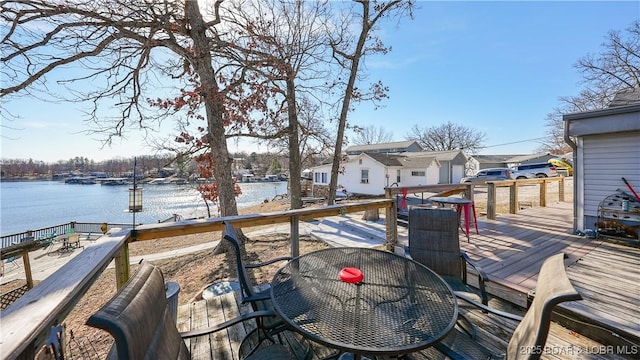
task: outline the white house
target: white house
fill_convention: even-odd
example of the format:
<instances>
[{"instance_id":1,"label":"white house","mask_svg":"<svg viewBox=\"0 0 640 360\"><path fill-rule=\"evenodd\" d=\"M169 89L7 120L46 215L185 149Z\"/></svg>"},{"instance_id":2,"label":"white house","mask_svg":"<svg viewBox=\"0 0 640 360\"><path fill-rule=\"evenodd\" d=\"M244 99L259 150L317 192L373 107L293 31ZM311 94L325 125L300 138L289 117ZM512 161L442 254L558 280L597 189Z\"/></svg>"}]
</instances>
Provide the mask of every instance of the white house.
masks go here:
<instances>
[{"instance_id":1,"label":"white house","mask_svg":"<svg viewBox=\"0 0 640 360\"><path fill-rule=\"evenodd\" d=\"M422 152L410 152L402 155L411 156L417 156L422 157L427 156L431 156L436 158L440 165L439 176L439 184L458 184L462 178L465 177L465 169L467 165L468 159L462 150L450 150L448 151Z\"/></svg>"},{"instance_id":2,"label":"white house","mask_svg":"<svg viewBox=\"0 0 640 360\"><path fill-rule=\"evenodd\" d=\"M345 155L340 165L341 170L338 177L338 188L354 194L375 195L383 195L385 187L394 186L402 187L407 186L427 185L438 184L440 164L434 156L419 156L414 153L410 157L404 154L362 153L358 155ZM325 196L330 180L332 164L328 163L311 168L313 172L313 190L314 196Z\"/></svg>"},{"instance_id":3,"label":"white house","mask_svg":"<svg viewBox=\"0 0 640 360\"><path fill-rule=\"evenodd\" d=\"M601 207L604 199L622 190L633 200L633 195L621 178L625 178L636 192L640 193L640 90L636 90L637 97L635 102L625 103L620 106L612 107L602 110L563 115L565 141L574 149L574 230L596 229L596 222L604 214ZM640 225L640 216L629 213L627 225L636 226ZM613 212L605 216L615 216L623 220L625 213Z\"/></svg>"}]
</instances>

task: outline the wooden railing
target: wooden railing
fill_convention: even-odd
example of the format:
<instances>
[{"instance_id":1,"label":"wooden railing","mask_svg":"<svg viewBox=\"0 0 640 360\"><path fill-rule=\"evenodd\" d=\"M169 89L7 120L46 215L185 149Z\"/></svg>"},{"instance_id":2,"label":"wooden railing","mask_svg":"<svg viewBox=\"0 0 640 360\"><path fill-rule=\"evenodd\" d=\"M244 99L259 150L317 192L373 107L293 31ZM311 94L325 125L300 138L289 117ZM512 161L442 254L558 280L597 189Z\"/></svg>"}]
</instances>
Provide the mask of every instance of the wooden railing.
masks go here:
<instances>
[{"instance_id":1,"label":"wooden railing","mask_svg":"<svg viewBox=\"0 0 640 360\"><path fill-rule=\"evenodd\" d=\"M539 202L540 206L545 207L547 201L548 189L547 185L551 182L558 182L558 201L565 202L565 177L551 177L549 178L543 178L487 182L487 202L486 206L488 219L495 219L499 201L497 195L497 188L508 187L510 192L508 203L509 213L517 214L519 207L518 205L519 201L518 190L519 186L539 184ZM385 197L399 199L404 193L415 196L426 193L437 194L440 196L448 196L461 193L467 198L475 201L475 187L471 184L445 184L437 185L401 187L385 188ZM428 197L423 196L424 200L428 202Z\"/></svg>"},{"instance_id":2,"label":"wooden railing","mask_svg":"<svg viewBox=\"0 0 640 360\"><path fill-rule=\"evenodd\" d=\"M0 248L5 248L20 243L25 239L39 239L48 237L54 232L59 235L64 233L71 228L80 233L84 233L101 234L102 232L101 228L103 223L69 222L71 223L67 223L34 230L29 230L19 233L1 236L0 239ZM115 224L107 224L107 229L116 228L121 228L131 226L131 224Z\"/></svg>"},{"instance_id":3,"label":"wooden railing","mask_svg":"<svg viewBox=\"0 0 640 360\"><path fill-rule=\"evenodd\" d=\"M516 215L519 209L518 202L519 197L518 194L519 186L537 184L539 185L539 206L546 207L548 186L548 183L553 182L558 182L558 201L563 202L565 201L565 188L564 177L553 177L549 178L524 179L520 180L497 181L487 182L487 219L496 219L496 206L498 202L497 197L497 188L504 187L508 187L510 192L509 197L509 213Z\"/></svg>"},{"instance_id":4,"label":"wooden railing","mask_svg":"<svg viewBox=\"0 0 640 360\"><path fill-rule=\"evenodd\" d=\"M190 220L173 223L151 224L137 227L134 234L130 229L123 230L113 229L103 236L29 291L0 313L2 324L0 331L0 359L33 359L36 352L45 342L52 327L62 322L75 305L102 273L109 263L115 258L116 280L119 288L129 278L129 260L128 242L140 241L221 230L223 221L228 221L239 228L290 222L291 228L291 254L296 257L299 252L298 236L299 222L324 217L384 208L387 219L394 218L396 208L394 199L383 199L357 203L342 204L315 208L299 209L272 213L244 215L198 220ZM397 240L397 230L395 222L386 221L386 247L392 250Z\"/></svg>"}]
</instances>

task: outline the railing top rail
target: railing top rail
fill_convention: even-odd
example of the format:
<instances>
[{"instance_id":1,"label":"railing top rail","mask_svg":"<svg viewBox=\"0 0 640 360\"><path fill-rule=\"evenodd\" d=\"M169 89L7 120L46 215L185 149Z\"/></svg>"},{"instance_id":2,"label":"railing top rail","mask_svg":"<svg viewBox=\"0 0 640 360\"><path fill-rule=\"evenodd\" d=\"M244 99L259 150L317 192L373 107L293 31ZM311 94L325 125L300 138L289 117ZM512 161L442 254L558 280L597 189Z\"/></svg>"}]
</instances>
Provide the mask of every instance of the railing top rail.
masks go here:
<instances>
[{"instance_id":1,"label":"railing top rail","mask_svg":"<svg viewBox=\"0 0 640 360\"><path fill-rule=\"evenodd\" d=\"M79 294L84 294L100 275L126 241L130 234L127 230L101 237L99 242L87 247L79 254L64 265L57 271L18 299L1 313L3 325L0 330L0 358L7 359L17 358L30 346L36 341L39 335L48 333L49 329L68 314L79 299Z\"/></svg>"},{"instance_id":2,"label":"railing top rail","mask_svg":"<svg viewBox=\"0 0 640 360\"><path fill-rule=\"evenodd\" d=\"M365 202L338 204L316 208L306 208L265 213L230 216L218 218L187 220L169 223L162 223L143 225L136 227L136 240L147 240L168 237L222 230L223 229L222 222L227 221L240 228L287 222L293 217L297 217L300 220L310 220L319 217L332 216L378 208L391 207L395 200L393 199L379 199L377 200L368 200Z\"/></svg>"},{"instance_id":3,"label":"railing top rail","mask_svg":"<svg viewBox=\"0 0 640 360\"><path fill-rule=\"evenodd\" d=\"M540 184L548 182L557 182L564 181L564 177L548 177L546 178L525 179L513 180L489 181L485 182L489 185L490 184L496 185L494 186L498 187L508 187L514 185L536 184Z\"/></svg>"},{"instance_id":4,"label":"railing top rail","mask_svg":"<svg viewBox=\"0 0 640 360\"><path fill-rule=\"evenodd\" d=\"M49 333L50 328L65 318L82 296L96 280L115 256L116 257L126 242L132 240L131 230L113 229L89 246L50 276L17 300L0 314L4 325L0 329L0 359L15 359L22 355L29 347L44 343L43 336ZM378 208L394 208L395 199L382 199L356 203L339 204L317 208L308 208L269 213L232 216L220 218L142 225L135 230L138 241L180 235L213 231L222 227L222 221L229 221L239 227L246 227L287 222L294 218L305 220L321 217L332 216Z\"/></svg>"},{"instance_id":5,"label":"railing top rail","mask_svg":"<svg viewBox=\"0 0 640 360\"><path fill-rule=\"evenodd\" d=\"M406 189L408 193L432 192L435 193L452 190L458 189L465 190L471 186L470 184L440 184L438 185L426 185L418 186L396 187L389 187L385 188L386 193L390 195L397 195L401 194Z\"/></svg>"}]
</instances>

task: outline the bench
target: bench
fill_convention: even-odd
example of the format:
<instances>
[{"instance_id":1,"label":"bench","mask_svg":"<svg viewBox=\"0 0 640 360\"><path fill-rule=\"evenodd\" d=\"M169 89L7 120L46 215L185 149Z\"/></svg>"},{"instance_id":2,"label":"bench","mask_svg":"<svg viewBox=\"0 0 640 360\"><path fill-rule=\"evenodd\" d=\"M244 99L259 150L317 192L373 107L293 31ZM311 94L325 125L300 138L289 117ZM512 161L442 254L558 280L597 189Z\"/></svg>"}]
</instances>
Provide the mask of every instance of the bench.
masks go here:
<instances>
[{"instance_id":1,"label":"bench","mask_svg":"<svg viewBox=\"0 0 640 360\"><path fill-rule=\"evenodd\" d=\"M88 319L87 325L108 331L116 341L108 353L107 359L141 359L145 358L162 359L190 359L191 355L185 344L184 340L221 331L251 319L274 316L273 311L256 311L242 315L212 327L180 333L170 313L165 296L165 281L159 268L148 262L143 262L140 268L112 299ZM239 358L256 359L260 358L283 359L295 358L291 349L279 343L270 343L266 345L254 346L249 349L241 344ZM250 343L252 339L245 338L244 342Z\"/></svg>"}]
</instances>

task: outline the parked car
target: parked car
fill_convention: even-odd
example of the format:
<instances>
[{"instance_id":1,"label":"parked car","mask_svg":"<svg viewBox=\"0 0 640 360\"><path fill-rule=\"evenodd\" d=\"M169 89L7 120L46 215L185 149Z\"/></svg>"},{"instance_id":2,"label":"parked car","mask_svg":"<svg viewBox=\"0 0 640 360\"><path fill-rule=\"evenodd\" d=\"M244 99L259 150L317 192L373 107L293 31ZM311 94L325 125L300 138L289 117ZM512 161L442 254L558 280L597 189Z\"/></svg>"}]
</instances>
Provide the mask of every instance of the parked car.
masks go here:
<instances>
[{"instance_id":1,"label":"parked car","mask_svg":"<svg viewBox=\"0 0 640 360\"><path fill-rule=\"evenodd\" d=\"M572 166L570 161L558 158L553 158L555 159L549 159L548 162L556 166L557 170L560 174L560 171L565 171L566 175L569 176L573 176L573 166Z\"/></svg>"},{"instance_id":2,"label":"parked car","mask_svg":"<svg viewBox=\"0 0 640 360\"><path fill-rule=\"evenodd\" d=\"M536 178L555 177L559 176L557 171L557 167L551 163L547 162L541 163L529 163L518 165L512 168L512 177L516 179L529 179Z\"/></svg>"},{"instance_id":3,"label":"parked car","mask_svg":"<svg viewBox=\"0 0 640 360\"><path fill-rule=\"evenodd\" d=\"M465 183L482 184L488 181L492 181L509 180L513 179L510 168L488 168L486 169L481 169L475 176L465 177L460 180L460 183Z\"/></svg>"}]
</instances>

